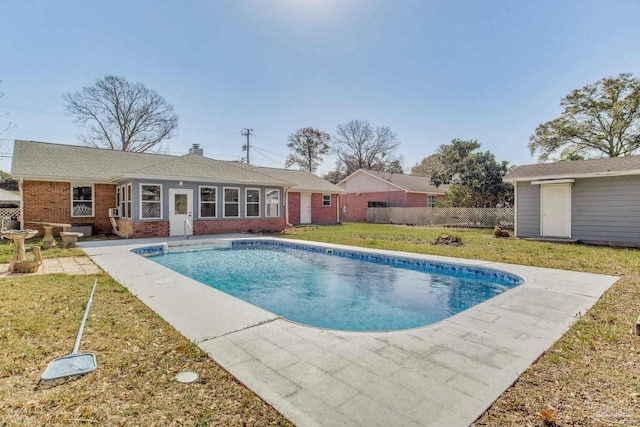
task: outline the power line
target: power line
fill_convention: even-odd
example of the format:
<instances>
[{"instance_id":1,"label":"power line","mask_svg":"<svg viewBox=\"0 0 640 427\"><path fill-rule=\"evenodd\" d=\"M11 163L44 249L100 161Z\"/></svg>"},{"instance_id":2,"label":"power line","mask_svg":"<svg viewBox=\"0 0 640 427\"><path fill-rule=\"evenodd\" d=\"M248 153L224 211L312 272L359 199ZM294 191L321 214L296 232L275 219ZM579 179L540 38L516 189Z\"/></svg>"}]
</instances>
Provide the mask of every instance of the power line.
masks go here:
<instances>
[{"instance_id":1,"label":"power line","mask_svg":"<svg viewBox=\"0 0 640 427\"><path fill-rule=\"evenodd\" d=\"M241 131L241 136L246 136L247 140L246 145L243 145L243 151L247 151L247 158L246 156L247 164L250 164L250 136L254 135L253 133L253 129L245 128Z\"/></svg>"}]
</instances>

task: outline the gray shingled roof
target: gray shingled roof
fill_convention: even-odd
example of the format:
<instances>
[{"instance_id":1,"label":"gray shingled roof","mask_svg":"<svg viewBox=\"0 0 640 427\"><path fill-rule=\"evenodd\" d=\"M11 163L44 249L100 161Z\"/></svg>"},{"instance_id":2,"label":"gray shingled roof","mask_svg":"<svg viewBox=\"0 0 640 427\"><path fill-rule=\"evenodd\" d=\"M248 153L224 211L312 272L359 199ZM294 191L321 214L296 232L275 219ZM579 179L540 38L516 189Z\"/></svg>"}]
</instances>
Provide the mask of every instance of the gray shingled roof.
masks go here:
<instances>
[{"instance_id":1,"label":"gray shingled roof","mask_svg":"<svg viewBox=\"0 0 640 427\"><path fill-rule=\"evenodd\" d=\"M249 168L255 171L272 177L281 180L293 183L296 185L291 189L298 192L308 191L312 192L330 194L338 194L345 193L345 190L318 176L310 172L301 170L284 169L260 167L241 163L242 167Z\"/></svg>"},{"instance_id":2,"label":"gray shingled roof","mask_svg":"<svg viewBox=\"0 0 640 427\"><path fill-rule=\"evenodd\" d=\"M392 173L367 170L362 170L363 172L368 173L393 184L403 189L408 192L417 193L442 194L446 193L448 186L446 185L441 185L437 187L431 183L429 177L404 174L396 174Z\"/></svg>"},{"instance_id":3,"label":"gray shingled roof","mask_svg":"<svg viewBox=\"0 0 640 427\"><path fill-rule=\"evenodd\" d=\"M299 191L304 190L329 193L341 193L343 190L309 172L258 167L235 162L221 161L194 154L187 154L180 156L127 152L78 146L16 140L14 144L14 150L11 174L17 178L80 181L105 182L134 177L166 178L237 183L244 183L283 186L292 186Z\"/></svg>"},{"instance_id":4,"label":"gray shingled roof","mask_svg":"<svg viewBox=\"0 0 640 427\"><path fill-rule=\"evenodd\" d=\"M20 178L70 180L81 180L101 182L106 182L125 171L150 166L173 158L173 156L155 154L137 153L49 143L15 140L14 147L11 172L12 176Z\"/></svg>"},{"instance_id":5,"label":"gray shingled roof","mask_svg":"<svg viewBox=\"0 0 640 427\"><path fill-rule=\"evenodd\" d=\"M221 161L194 154L187 154L179 157L174 157L168 160L143 168L127 171L122 175L127 176L147 176L191 180L209 180L218 182L241 183L287 186L294 184L245 167L238 163Z\"/></svg>"},{"instance_id":6,"label":"gray shingled roof","mask_svg":"<svg viewBox=\"0 0 640 427\"><path fill-rule=\"evenodd\" d=\"M640 156L629 156L625 157L615 157L598 159L570 161L553 163L544 163L519 166L505 175L504 180L509 182L518 181L526 181L544 179L555 179L623 175L631 175L640 174Z\"/></svg>"}]
</instances>

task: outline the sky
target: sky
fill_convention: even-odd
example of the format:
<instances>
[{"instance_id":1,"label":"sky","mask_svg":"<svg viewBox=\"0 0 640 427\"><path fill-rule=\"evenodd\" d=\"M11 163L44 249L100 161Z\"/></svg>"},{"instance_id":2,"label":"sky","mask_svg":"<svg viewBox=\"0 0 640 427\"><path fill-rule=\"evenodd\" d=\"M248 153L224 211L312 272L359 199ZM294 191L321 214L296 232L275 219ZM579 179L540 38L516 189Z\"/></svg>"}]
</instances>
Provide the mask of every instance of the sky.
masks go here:
<instances>
[{"instance_id":1,"label":"sky","mask_svg":"<svg viewBox=\"0 0 640 427\"><path fill-rule=\"evenodd\" d=\"M286 139L298 129L311 126L335 136L337 126L353 120L367 121L373 126L387 126L397 134L400 145L398 152L407 170L453 139L474 139L497 157L514 165L536 163L526 146L537 125L560 116L560 100L574 89L626 71L640 78L640 0L226 0L214 1L118 0L66 1L0 0L0 120L0 130L11 124L11 129L0 136L0 170L10 171L13 140L17 139L79 145L82 129L66 111L63 96L93 85L106 75L116 75L156 91L172 104L180 119L176 135L161 145L165 153L183 155L196 142L207 156L222 160L239 160L244 157L242 129L252 128L250 163L270 167L283 167L289 151ZM335 156L326 156L317 173L321 175L335 169Z\"/></svg>"}]
</instances>

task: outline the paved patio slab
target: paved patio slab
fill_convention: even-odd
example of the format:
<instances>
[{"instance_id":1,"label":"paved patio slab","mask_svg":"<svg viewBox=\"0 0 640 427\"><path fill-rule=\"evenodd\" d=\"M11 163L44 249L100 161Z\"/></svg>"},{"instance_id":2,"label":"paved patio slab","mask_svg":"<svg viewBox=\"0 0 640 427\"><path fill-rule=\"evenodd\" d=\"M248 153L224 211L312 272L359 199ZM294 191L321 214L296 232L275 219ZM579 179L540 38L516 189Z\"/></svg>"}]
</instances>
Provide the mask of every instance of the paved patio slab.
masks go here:
<instances>
[{"instance_id":1,"label":"paved patio slab","mask_svg":"<svg viewBox=\"0 0 640 427\"><path fill-rule=\"evenodd\" d=\"M289 322L276 315L187 278L130 252L134 242L123 245L83 247L95 262L246 385L298 426L467 426L485 411L501 393L509 387L525 369L566 332L570 325L589 309L618 278L608 276L451 258L405 254L414 258L484 266L508 271L526 278L525 283L465 311L433 325L403 331L376 333L347 332L318 329ZM400 252L356 249L362 251L379 252L396 255ZM175 241L171 244L194 243Z\"/></svg>"}]
</instances>

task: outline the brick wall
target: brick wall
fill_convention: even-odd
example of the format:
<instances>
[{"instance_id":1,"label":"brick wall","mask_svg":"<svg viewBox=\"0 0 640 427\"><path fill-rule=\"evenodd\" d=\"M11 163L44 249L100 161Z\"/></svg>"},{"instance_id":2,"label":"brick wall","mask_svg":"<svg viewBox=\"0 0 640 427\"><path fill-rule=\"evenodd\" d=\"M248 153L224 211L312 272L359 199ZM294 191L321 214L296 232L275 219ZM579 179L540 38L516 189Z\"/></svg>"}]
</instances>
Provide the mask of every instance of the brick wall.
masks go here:
<instances>
[{"instance_id":1,"label":"brick wall","mask_svg":"<svg viewBox=\"0 0 640 427\"><path fill-rule=\"evenodd\" d=\"M274 218L272 219L263 219L213 220L200 220L194 221L194 234L198 235L215 234L245 232L281 232L285 227L285 218Z\"/></svg>"},{"instance_id":2,"label":"brick wall","mask_svg":"<svg viewBox=\"0 0 640 427\"><path fill-rule=\"evenodd\" d=\"M288 192L288 199L289 203L287 207L289 215L288 219L290 224L300 224L300 193L296 192Z\"/></svg>"},{"instance_id":3,"label":"brick wall","mask_svg":"<svg viewBox=\"0 0 640 427\"><path fill-rule=\"evenodd\" d=\"M311 197L311 219L313 224L334 224L338 222L337 215L337 211L338 195L331 195L331 206L323 206L323 195L318 193L313 193Z\"/></svg>"},{"instance_id":4,"label":"brick wall","mask_svg":"<svg viewBox=\"0 0 640 427\"><path fill-rule=\"evenodd\" d=\"M169 221L159 221L157 222L130 222L132 228L131 237L135 238L154 237L162 237L169 236Z\"/></svg>"},{"instance_id":5,"label":"brick wall","mask_svg":"<svg viewBox=\"0 0 640 427\"><path fill-rule=\"evenodd\" d=\"M108 184L94 184L94 217L71 217L71 183L64 182L24 181L23 186L25 227L38 229L43 232L42 227L29 222L45 222L79 224L93 224L93 233L107 233L111 231L111 226L108 215L108 208L115 207L115 186ZM62 230L54 228L54 234Z\"/></svg>"}]
</instances>

